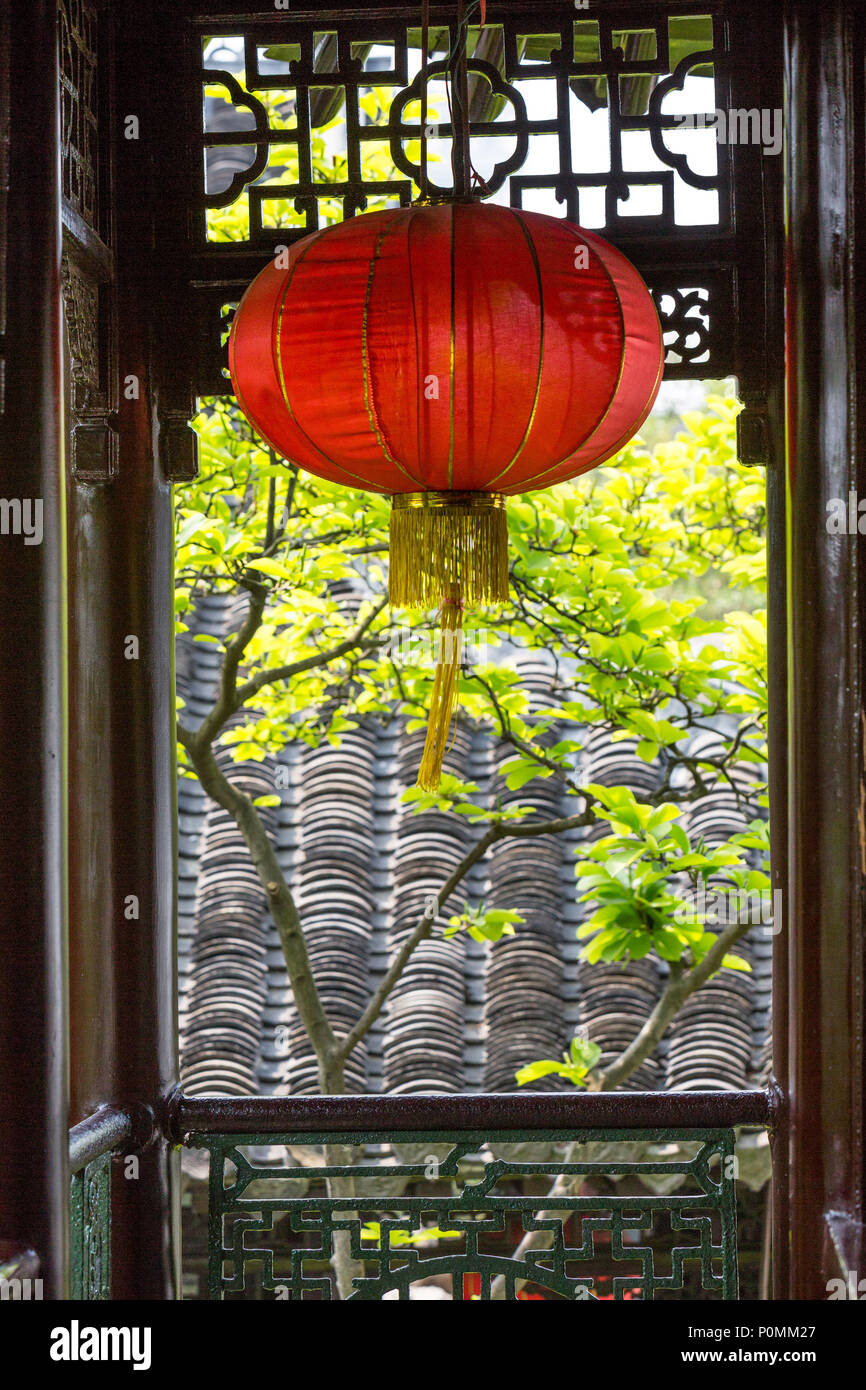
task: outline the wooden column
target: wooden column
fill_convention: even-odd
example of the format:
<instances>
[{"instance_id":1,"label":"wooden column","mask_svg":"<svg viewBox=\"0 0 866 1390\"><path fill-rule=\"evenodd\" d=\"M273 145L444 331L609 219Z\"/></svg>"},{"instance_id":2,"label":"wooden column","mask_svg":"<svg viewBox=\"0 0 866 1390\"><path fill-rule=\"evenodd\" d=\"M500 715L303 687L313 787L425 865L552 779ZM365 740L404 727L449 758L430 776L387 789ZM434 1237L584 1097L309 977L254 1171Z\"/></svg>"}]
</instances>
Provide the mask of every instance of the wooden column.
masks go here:
<instances>
[{"instance_id":1,"label":"wooden column","mask_svg":"<svg viewBox=\"0 0 866 1390\"><path fill-rule=\"evenodd\" d=\"M864 1086L863 915L866 878L866 786L863 781L866 734L863 673L866 578L866 535L829 533L827 504L834 499L866 498L866 212L864 204L864 47L866 12L858 0L791 0L786 9L787 437L789 736L789 912L788 975L773 1000L782 1042L787 1035L789 1122L787 1138L790 1184L784 1220L789 1236L790 1274L778 1297L824 1299L829 1279L856 1270L863 1276L863 1096Z\"/></svg>"},{"instance_id":2,"label":"wooden column","mask_svg":"<svg viewBox=\"0 0 866 1390\"><path fill-rule=\"evenodd\" d=\"M0 4L0 137L0 206L0 494L0 816L3 844L0 854L0 1255L9 1258L30 1248L36 1255L45 1298L63 1298L65 1291L67 1196L67 1133L65 979L65 769L64 526L61 362L59 128L56 0L31 0L26 6L3 0Z\"/></svg>"},{"instance_id":3,"label":"wooden column","mask_svg":"<svg viewBox=\"0 0 866 1390\"><path fill-rule=\"evenodd\" d=\"M102 481L80 476L70 479L71 957L70 971L73 1117L77 1121L107 1102L133 1114L137 1166L116 1163L113 1186L112 1267L114 1299L168 1299L177 1296L179 1272L177 1161L161 1128L165 1101L177 1082L175 924L176 830L173 635L173 543L170 486L159 463L159 393L154 364L154 322L166 290L152 245L155 208L172 171L158 165L157 110L162 102L170 119L171 97L153 77L174 34L157 28L150 3L102 10L101 60L109 66L99 124L111 178L104 229L111 254L112 278L103 291L110 302L116 348L110 364L116 465Z\"/></svg>"}]
</instances>

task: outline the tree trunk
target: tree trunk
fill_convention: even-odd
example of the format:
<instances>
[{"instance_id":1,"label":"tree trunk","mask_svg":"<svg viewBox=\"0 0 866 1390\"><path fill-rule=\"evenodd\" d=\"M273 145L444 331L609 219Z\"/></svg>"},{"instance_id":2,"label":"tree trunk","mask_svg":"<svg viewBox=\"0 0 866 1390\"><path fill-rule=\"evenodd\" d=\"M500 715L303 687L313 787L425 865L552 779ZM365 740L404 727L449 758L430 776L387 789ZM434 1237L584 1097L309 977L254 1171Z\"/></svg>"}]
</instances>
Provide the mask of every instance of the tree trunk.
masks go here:
<instances>
[{"instance_id":1,"label":"tree trunk","mask_svg":"<svg viewBox=\"0 0 866 1390\"><path fill-rule=\"evenodd\" d=\"M364 1267L362 1262L353 1258L351 1248L351 1231L339 1230L333 1233L331 1263L340 1302L346 1300L354 1290L354 1279L363 1277ZM326 1095L338 1095L345 1094L343 1065L330 1068L320 1065L320 1091ZM355 1182L353 1176L326 1178L326 1191L329 1199L355 1197ZM324 1145L325 1167L342 1167L351 1164L352 1151L349 1146L337 1144ZM353 1221L357 1219L357 1212L340 1213L344 1218Z\"/></svg>"}]
</instances>

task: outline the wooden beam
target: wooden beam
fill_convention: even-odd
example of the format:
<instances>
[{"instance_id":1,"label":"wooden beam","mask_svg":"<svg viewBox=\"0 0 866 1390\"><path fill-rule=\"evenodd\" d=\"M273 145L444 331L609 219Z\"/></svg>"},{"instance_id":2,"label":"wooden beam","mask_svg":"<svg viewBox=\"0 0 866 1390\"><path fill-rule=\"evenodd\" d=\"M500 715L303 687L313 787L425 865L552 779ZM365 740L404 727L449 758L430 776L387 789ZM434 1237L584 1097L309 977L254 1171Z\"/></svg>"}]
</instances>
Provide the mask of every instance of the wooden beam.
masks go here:
<instances>
[{"instance_id":1,"label":"wooden beam","mask_svg":"<svg viewBox=\"0 0 866 1390\"><path fill-rule=\"evenodd\" d=\"M0 324L3 375L0 411L0 632L0 813L4 840L0 867L0 1260L28 1250L47 1298L64 1298L66 1288L67 1134L65 976L65 514L63 492L60 260L59 92L56 0L33 0L26 5L0 0L0 188Z\"/></svg>"},{"instance_id":2,"label":"wooden beam","mask_svg":"<svg viewBox=\"0 0 866 1390\"><path fill-rule=\"evenodd\" d=\"M176 826L173 641L173 546L171 494L159 460L159 383L154 354L154 320L167 293L154 248L153 219L169 170L160 166L161 128L174 117L142 54L165 54L175 41L171 24L161 25L151 2L102 9L101 59L111 65L99 88L109 98L100 113L104 209L113 261L105 292L113 323L117 359L107 361L109 404L116 406L117 468L100 483L70 476L70 986L73 1098L72 1120L79 1122L104 1105L118 1108L131 1118L127 1151L136 1156L137 1166L114 1165L112 1226L112 1296L116 1299L170 1299L177 1296L179 1276L177 1160L164 1135L159 1118L177 1077L175 895Z\"/></svg>"},{"instance_id":3,"label":"wooden beam","mask_svg":"<svg viewBox=\"0 0 866 1390\"><path fill-rule=\"evenodd\" d=\"M778 1297L825 1299L828 1280L850 1268L862 1270L864 1053L864 889L866 885L866 713L863 676L866 608L866 535L834 532L828 525L828 504L866 497L866 205L863 191L866 13L858 0L789 0L786 11L785 55L786 81L787 436L789 755L788 979L773 1001L787 1044L789 1120L787 1151L790 1184L784 1221L789 1237L790 1275Z\"/></svg>"}]
</instances>

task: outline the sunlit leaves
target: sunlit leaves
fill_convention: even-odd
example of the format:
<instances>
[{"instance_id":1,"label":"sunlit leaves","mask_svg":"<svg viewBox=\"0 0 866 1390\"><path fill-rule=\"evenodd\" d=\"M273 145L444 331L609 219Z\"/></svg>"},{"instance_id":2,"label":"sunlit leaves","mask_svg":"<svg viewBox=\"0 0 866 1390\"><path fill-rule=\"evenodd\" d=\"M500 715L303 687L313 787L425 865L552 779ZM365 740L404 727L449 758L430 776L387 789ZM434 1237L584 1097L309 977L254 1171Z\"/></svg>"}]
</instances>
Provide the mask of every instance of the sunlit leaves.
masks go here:
<instances>
[{"instance_id":1,"label":"sunlit leaves","mask_svg":"<svg viewBox=\"0 0 866 1390\"><path fill-rule=\"evenodd\" d=\"M433 1226L411 1231L397 1229L390 1223L384 1236L388 1248L395 1248L401 1246L419 1247L442 1240L462 1239L464 1232L455 1230L446 1230ZM378 1246L382 1246L383 1239L382 1222L367 1221L361 1226L360 1238L363 1243L374 1243Z\"/></svg>"},{"instance_id":2,"label":"sunlit leaves","mask_svg":"<svg viewBox=\"0 0 866 1390\"><path fill-rule=\"evenodd\" d=\"M640 802L628 788L589 785L587 789L594 798L593 812L608 823L612 833L597 841L584 853L574 869L582 890L579 901L590 904L592 911L578 931L578 939L589 940L582 957L591 963L642 959L653 952L662 960L697 964L715 942L715 933L706 929L711 915L682 891L682 884L694 887L720 875L732 888L756 889L766 876L746 866L746 846L741 838L713 847L691 840L679 822L680 808L672 802L655 805ZM747 962L727 955L721 964L733 969L749 969ZM751 831L757 844L762 843L756 830Z\"/></svg>"},{"instance_id":3,"label":"sunlit leaves","mask_svg":"<svg viewBox=\"0 0 866 1390\"><path fill-rule=\"evenodd\" d=\"M449 925L444 930L444 938L450 938L465 931L476 942L497 942L504 936L513 936L517 925L522 924L525 920L518 912L502 909L486 909L482 903L473 907L466 903L463 913L449 917Z\"/></svg>"},{"instance_id":4,"label":"sunlit leaves","mask_svg":"<svg viewBox=\"0 0 866 1390\"><path fill-rule=\"evenodd\" d=\"M567 1051L563 1052L561 1062L554 1059L543 1059L526 1065L515 1074L518 1085L526 1085L543 1078L554 1075L566 1079L577 1087L584 1087L589 1074L597 1064L601 1056L601 1048L596 1044L580 1037L574 1037Z\"/></svg>"}]
</instances>

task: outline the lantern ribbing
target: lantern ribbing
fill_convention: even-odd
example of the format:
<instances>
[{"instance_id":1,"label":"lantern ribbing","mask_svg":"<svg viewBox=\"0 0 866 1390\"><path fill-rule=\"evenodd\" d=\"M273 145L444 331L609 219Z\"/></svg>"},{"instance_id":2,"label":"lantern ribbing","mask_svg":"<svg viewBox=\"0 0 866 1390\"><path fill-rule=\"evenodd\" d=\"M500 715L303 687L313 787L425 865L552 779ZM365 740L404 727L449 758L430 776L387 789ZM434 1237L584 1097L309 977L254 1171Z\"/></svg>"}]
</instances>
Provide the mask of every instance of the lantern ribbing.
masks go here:
<instances>
[{"instance_id":1,"label":"lantern ribbing","mask_svg":"<svg viewBox=\"0 0 866 1390\"><path fill-rule=\"evenodd\" d=\"M286 460L324 478L391 496L389 601L395 606L439 611L443 646L435 671L421 785L436 788L458 687L463 609L508 601L506 496L567 481L602 463L625 445L649 413L660 383L664 351L658 317L647 287L624 256L595 233L543 214L460 199L370 213L310 234L291 245L287 265L269 264L246 291L231 328L230 368L238 400L251 422Z\"/></svg>"}]
</instances>

